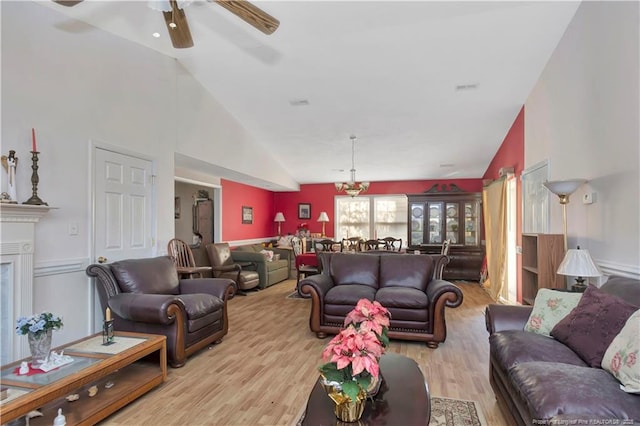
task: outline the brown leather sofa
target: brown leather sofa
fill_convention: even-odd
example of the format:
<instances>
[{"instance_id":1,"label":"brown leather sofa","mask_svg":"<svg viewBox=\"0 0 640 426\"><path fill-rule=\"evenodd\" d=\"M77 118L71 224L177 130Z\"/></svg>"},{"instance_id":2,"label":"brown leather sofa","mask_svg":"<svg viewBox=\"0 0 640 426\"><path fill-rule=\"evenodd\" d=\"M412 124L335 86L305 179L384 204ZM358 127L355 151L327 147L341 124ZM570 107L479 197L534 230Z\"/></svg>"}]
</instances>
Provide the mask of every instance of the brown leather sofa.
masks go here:
<instances>
[{"instance_id":1,"label":"brown leather sofa","mask_svg":"<svg viewBox=\"0 0 640 426\"><path fill-rule=\"evenodd\" d=\"M512 419L509 424L525 425L538 424L620 424L635 424L632 419L640 422L640 395L627 393L620 389L620 384L607 370L591 367L571 349L554 338L524 330L533 306L523 306L490 304L486 310L486 325L489 333L490 353L489 371L491 384L500 407ZM640 307L640 280L612 276L601 288L604 292L620 297L633 306Z\"/></svg>"},{"instance_id":2,"label":"brown leather sofa","mask_svg":"<svg viewBox=\"0 0 640 426\"><path fill-rule=\"evenodd\" d=\"M355 306L360 299L365 298L379 303L390 311L391 318L388 336L392 339L408 340L426 342L429 347L435 348L446 339L445 307L457 307L462 303L463 297L461 290L452 283L442 280L435 273L442 270L439 265L448 261L447 256L435 255L370 253L318 253L323 273L307 277L299 282L300 293L311 297L312 303L309 324L311 329L320 339L329 334L337 334L342 328L345 317Z\"/></svg>"},{"instance_id":3,"label":"brown leather sofa","mask_svg":"<svg viewBox=\"0 0 640 426\"><path fill-rule=\"evenodd\" d=\"M167 256L153 258L124 260L107 264L92 264L85 270L89 277L95 277L103 313L110 307L115 330L165 335L167 339L167 355L169 364L173 367L180 367L184 365L188 356L214 342L219 342L228 330L227 301L234 293L234 284L232 280L212 278L196 279L178 279L177 271L171 258Z\"/></svg>"}]
</instances>

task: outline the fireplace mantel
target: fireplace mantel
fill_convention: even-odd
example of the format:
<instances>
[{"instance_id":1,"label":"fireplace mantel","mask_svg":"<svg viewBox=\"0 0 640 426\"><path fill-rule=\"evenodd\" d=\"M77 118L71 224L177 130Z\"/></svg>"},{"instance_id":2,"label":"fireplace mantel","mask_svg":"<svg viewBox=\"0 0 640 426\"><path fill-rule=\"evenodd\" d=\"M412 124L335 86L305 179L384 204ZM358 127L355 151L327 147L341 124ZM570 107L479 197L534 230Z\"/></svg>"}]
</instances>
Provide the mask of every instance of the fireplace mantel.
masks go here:
<instances>
[{"instance_id":1,"label":"fireplace mantel","mask_svg":"<svg viewBox=\"0 0 640 426\"><path fill-rule=\"evenodd\" d=\"M34 267L35 229L36 223L50 211L53 207L3 203L0 206L0 234L2 238L0 242L0 269L2 273L0 278L1 302L0 312L1 358L2 364L26 357L28 353L27 339L18 339L14 331L15 320L18 316L34 314Z\"/></svg>"},{"instance_id":2,"label":"fireplace mantel","mask_svg":"<svg viewBox=\"0 0 640 426\"><path fill-rule=\"evenodd\" d=\"M2 203L0 206L0 222L37 222L50 211L53 207L42 205L30 205L20 204Z\"/></svg>"}]
</instances>

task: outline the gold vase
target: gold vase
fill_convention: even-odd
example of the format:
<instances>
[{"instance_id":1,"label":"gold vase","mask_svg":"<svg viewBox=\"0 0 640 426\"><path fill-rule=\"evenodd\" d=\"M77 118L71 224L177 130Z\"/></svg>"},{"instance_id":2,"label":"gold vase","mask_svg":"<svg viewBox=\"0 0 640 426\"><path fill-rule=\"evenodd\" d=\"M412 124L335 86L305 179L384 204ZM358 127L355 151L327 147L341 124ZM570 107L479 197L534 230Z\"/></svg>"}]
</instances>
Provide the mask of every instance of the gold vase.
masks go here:
<instances>
[{"instance_id":1,"label":"gold vase","mask_svg":"<svg viewBox=\"0 0 640 426\"><path fill-rule=\"evenodd\" d=\"M320 382L322 386L334 403L334 413L338 419L344 422L357 422L361 417L365 407L366 399L366 395L364 392L360 391L357 396L356 401L352 401L351 398L344 394L339 383L335 382L330 382L322 378Z\"/></svg>"}]
</instances>

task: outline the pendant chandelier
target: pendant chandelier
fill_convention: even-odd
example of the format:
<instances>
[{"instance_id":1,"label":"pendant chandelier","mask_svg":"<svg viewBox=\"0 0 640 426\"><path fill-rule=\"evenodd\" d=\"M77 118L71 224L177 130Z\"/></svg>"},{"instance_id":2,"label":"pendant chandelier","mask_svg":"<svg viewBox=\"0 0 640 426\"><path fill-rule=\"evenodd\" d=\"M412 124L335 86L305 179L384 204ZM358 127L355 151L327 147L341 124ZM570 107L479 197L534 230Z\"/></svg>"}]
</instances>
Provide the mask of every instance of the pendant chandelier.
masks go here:
<instances>
[{"instance_id":1,"label":"pendant chandelier","mask_svg":"<svg viewBox=\"0 0 640 426\"><path fill-rule=\"evenodd\" d=\"M341 183L335 183L336 190L339 192L343 191L352 197L354 197L365 191L369 188L370 182L364 182L358 183L355 176L356 172L354 159L355 155L355 142L356 136L352 135L350 137L352 144L352 167L350 171L350 181Z\"/></svg>"}]
</instances>

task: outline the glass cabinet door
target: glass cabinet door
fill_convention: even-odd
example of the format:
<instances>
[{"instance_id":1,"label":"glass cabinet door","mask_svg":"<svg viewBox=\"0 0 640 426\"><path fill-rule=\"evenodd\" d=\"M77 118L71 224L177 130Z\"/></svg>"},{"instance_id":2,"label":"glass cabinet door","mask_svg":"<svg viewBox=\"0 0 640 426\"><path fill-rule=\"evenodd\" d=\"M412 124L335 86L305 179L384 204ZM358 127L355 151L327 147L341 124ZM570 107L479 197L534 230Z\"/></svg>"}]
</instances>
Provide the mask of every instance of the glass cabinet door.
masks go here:
<instances>
[{"instance_id":1,"label":"glass cabinet door","mask_svg":"<svg viewBox=\"0 0 640 426\"><path fill-rule=\"evenodd\" d=\"M446 239L450 240L450 244L459 244L459 203L446 203Z\"/></svg>"},{"instance_id":2,"label":"glass cabinet door","mask_svg":"<svg viewBox=\"0 0 640 426\"><path fill-rule=\"evenodd\" d=\"M466 245L479 245L479 225L478 221L479 213L479 203L464 203L464 236Z\"/></svg>"},{"instance_id":3,"label":"glass cabinet door","mask_svg":"<svg viewBox=\"0 0 640 426\"><path fill-rule=\"evenodd\" d=\"M433 244L441 244L443 241L443 227L444 223L443 212L443 207L444 207L442 202L427 202L428 210L429 236L428 243Z\"/></svg>"},{"instance_id":4,"label":"glass cabinet door","mask_svg":"<svg viewBox=\"0 0 640 426\"><path fill-rule=\"evenodd\" d=\"M424 209L424 203L420 202L418 203L411 203L409 207L411 223L410 222L411 229L410 240L409 245L420 245L424 243L424 222L425 218Z\"/></svg>"}]
</instances>

